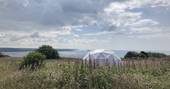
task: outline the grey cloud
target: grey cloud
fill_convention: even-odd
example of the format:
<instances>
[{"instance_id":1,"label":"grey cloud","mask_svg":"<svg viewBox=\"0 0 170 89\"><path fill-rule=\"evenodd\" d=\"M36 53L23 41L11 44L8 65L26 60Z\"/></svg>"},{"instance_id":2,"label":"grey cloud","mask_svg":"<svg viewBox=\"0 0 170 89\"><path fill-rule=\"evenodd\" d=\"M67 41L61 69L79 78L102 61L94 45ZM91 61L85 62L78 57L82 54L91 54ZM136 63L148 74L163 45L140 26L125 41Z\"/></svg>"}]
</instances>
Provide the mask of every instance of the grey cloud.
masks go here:
<instances>
[{"instance_id":1,"label":"grey cloud","mask_svg":"<svg viewBox=\"0 0 170 89\"><path fill-rule=\"evenodd\" d=\"M12 0L14 1L8 0L4 0L3 3L5 3L4 5L0 6L1 7L1 11L0 13L2 14L1 18L17 20L18 21L32 21L37 22L41 24L54 25L60 25L75 24L79 24L77 21L83 17L84 16L95 17L97 14L99 12L107 5L113 0L98 1L98 0L58 0L19 0ZM25 5L26 1L28 2L30 2ZM3 7L5 8L2 8Z\"/></svg>"}]
</instances>

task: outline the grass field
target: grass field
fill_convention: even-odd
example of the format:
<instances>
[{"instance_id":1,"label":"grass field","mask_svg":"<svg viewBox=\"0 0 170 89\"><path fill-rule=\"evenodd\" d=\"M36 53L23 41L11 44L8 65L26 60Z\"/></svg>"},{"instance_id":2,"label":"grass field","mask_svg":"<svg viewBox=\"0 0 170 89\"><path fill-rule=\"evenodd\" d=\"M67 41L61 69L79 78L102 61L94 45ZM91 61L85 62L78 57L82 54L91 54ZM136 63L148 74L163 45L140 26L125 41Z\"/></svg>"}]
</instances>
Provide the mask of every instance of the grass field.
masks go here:
<instances>
[{"instance_id":1,"label":"grass field","mask_svg":"<svg viewBox=\"0 0 170 89\"><path fill-rule=\"evenodd\" d=\"M143 61L124 61L122 65L107 66L109 65L98 66L94 64L85 64L80 61L70 60L62 59L64 60L51 60L45 61L45 63L43 67L35 71L23 70L18 70L19 64L21 60L20 59L16 60L16 58L0 58L0 89L170 89L170 63L169 59L162 59Z\"/></svg>"}]
</instances>

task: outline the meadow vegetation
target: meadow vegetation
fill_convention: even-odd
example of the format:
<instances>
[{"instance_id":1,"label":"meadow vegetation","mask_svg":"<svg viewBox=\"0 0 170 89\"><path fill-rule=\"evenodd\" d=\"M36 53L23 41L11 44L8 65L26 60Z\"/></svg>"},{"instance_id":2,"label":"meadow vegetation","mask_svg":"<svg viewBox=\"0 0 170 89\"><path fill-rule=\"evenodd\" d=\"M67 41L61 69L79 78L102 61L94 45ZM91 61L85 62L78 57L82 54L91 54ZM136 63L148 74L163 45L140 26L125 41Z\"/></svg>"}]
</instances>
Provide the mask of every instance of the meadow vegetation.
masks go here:
<instances>
[{"instance_id":1,"label":"meadow vegetation","mask_svg":"<svg viewBox=\"0 0 170 89\"><path fill-rule=\"evenodd\" d=\"M100 65L85 63L81 61L77 60L68 60L64 59L60 60L45 60L45 65L37 70L30 70L26 69L22 70L19 70L19 64L23 61L21 60L13 60L6 58L0 58L0 89L170 89L170 63L169 58L165 58L153 60L139 60L137 61L133 60L129 60L123 61L122 65L111 65L113 66L105 65Z\"/></svg>"}]
</instances>

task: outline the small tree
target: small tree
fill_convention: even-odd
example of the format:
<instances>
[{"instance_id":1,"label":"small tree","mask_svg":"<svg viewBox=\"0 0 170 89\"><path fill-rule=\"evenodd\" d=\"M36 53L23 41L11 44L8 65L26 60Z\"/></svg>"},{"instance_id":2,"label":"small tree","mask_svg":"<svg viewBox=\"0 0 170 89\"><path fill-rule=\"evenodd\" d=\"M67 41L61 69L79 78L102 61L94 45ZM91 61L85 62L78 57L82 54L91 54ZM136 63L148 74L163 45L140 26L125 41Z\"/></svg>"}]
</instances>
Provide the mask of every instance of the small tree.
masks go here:
<instances>
[{"instance_id":1,"label":"small tree","mask_svg":"<svg viewBox=\"0 0 170 89\"><path fill-rule=\"evenodd\" d=\"M48 45L44 45L42 46L37 49L37 52L39 52L45 55L46 57L46 59L54 59L59 58L59 56L58 51L52 48L52 47Z\"/></svg>"},{"instance_id":2,"label":"small tree","mask_svg":"<svg viewBox=\"0 0 170 89\"><path fill-rule=\"evenodd\" d=\"M38 52L33 52L29 53L25 58L24 56L24 60L21 62L19 70L20 69L26 68L35 69L41 67L41 65L42 65L45 58L45 55L42 54Z\"/></svg>"}]
</instances>

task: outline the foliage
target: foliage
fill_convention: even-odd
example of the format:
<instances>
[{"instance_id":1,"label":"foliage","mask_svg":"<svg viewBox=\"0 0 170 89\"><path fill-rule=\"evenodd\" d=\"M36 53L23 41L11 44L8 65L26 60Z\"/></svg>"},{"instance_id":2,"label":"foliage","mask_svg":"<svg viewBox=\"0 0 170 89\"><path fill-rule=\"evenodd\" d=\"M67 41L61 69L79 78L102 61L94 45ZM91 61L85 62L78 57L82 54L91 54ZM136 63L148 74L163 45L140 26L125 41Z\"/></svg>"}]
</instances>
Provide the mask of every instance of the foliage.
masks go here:
<instances>
[{"instance_id":1,"label":"foliage","mask_svg":"<svg viewBox=\"0 0 170 89\"><path fill-rule=\"evenodd\" d=\"M19 70L20 69L27 68L35 69L41 66L42 65L45 58L45 55L42 54L38 52L32 52L28 54L21 63L20 66Z\"/></svg>"},{"instance_id":2,"label":"foliage","mask_svg":"<svg viewBox=\"0 0 170 89\"><path fill-rule=\"evenodd\" d=\"M127 54L123 57L126 59L141 59L154 58L159 58L166 57L166 55L162 53L150 52L141 51L140 53L134 51L131 51L127 52Z\"/></svg>"},{"instance_id":3,"label":"foliage","mask_svg":"<svg viewBox=\"0 0 170 89\"><path fill-rule=\"evenodd\" d=\"M54 59L59 58L59 56L58 51L52 48L52 47L48 45L44 45L42 46L37 49L37 52L39 52L45 55L46 57L46 59Z\"/></svg>"}]
</instances>

